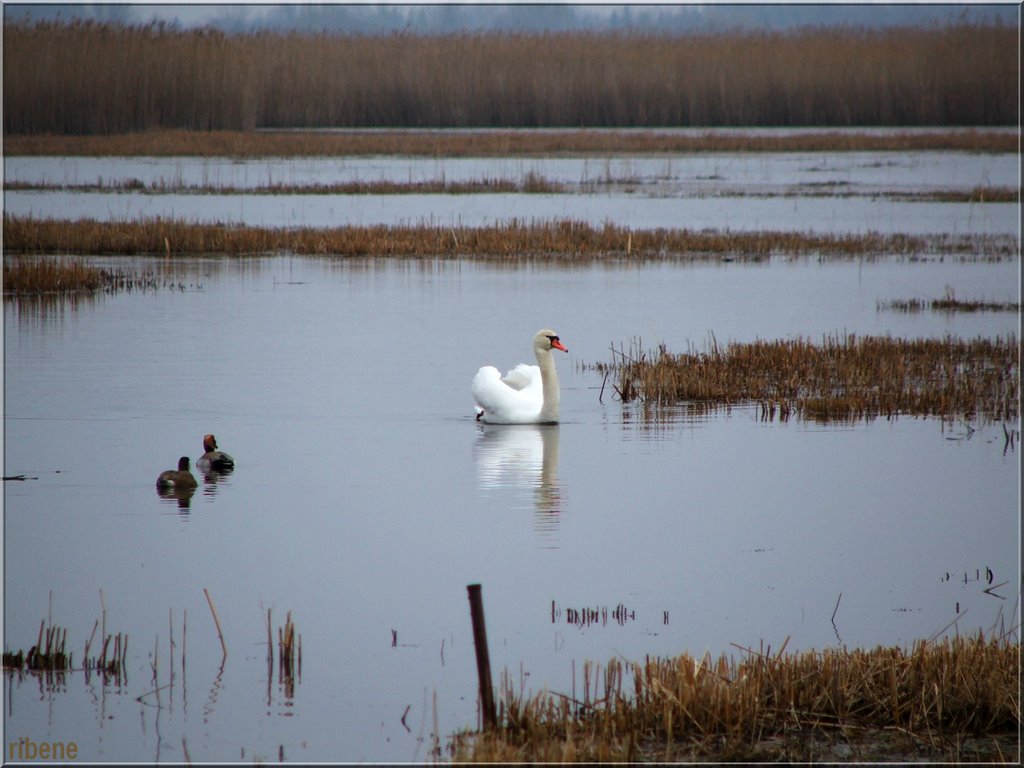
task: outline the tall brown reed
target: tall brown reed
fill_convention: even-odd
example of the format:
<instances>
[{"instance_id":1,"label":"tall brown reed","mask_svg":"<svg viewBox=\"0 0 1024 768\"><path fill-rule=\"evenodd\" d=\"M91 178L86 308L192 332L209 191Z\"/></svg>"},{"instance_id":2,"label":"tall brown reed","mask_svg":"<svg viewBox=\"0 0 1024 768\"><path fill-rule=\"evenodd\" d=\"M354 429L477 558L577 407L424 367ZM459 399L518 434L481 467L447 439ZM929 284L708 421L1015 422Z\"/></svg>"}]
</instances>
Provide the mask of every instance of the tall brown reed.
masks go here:
<instances>
[{"instance_id":1,"label":"tall brown reed","mask_svg":"<svg viewBox=\"0 0 1024 768\"><path fill-rule=\"evenodd\" d=\"M1013 125L1017 123L1018 46L1015 28L985 24L916 29L806 28L788 32L732 31L675 36L636 32L515 34L482 33L435 36L399 33L378 37L288 33L226 34L208 29L183 31L165 25L127 26L89 22L31 24L15 22L4 25L4 129L6 133L120 133L164 127L194 130L249 129L256 127L437 127L853 125Z\"/></svg>"}]
</instances>

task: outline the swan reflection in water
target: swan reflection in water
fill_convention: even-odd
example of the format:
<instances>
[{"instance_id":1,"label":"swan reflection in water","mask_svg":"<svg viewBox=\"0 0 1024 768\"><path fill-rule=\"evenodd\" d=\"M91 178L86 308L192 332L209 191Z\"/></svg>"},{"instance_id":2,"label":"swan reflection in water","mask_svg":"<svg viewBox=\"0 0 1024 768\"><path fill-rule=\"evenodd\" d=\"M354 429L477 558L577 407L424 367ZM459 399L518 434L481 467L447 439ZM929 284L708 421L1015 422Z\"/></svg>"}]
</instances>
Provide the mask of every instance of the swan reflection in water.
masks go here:
<instances>
[{"instance_id":1,"label":"swan reflection in water","mask_svg":"<svg viewBox=\"0 0 1024 768\"><path fill-rule=\"evenodd\" d=\"M472 447L480 490L488 492L509 489L515 491L531 491L535 519L534 528L545 541L544 547L557 548L556 534L563 503L563 489L557 478L559 455L559 428L558 424L544 425L510 425L480 424L480 435Z\"/></svg>"}]
</instances>

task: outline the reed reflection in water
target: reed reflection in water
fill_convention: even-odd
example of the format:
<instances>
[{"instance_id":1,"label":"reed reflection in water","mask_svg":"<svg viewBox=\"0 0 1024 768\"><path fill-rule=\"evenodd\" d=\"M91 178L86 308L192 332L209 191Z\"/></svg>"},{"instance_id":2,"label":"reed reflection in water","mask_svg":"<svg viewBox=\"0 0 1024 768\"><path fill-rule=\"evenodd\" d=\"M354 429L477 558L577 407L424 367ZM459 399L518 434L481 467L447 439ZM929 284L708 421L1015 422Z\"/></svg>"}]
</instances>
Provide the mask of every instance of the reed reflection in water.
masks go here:
<instances>
[{"instance_id":1,"label":"reed reflection in water","mask_svg":"<svg viewBox=\"0 0 1024 768\"><path fill-rule=\"evenodd\" d=\"M541 548L558 549L557 535L560 517L565 501L564 489L557 479L559 456L559 425L504 425L480 424L480 434L474 444L473 453L479 488L486 495L499 494L506 490L525 496L529 492L535 517L534 528L540 539Z\"/></svg>"}]
</instances>

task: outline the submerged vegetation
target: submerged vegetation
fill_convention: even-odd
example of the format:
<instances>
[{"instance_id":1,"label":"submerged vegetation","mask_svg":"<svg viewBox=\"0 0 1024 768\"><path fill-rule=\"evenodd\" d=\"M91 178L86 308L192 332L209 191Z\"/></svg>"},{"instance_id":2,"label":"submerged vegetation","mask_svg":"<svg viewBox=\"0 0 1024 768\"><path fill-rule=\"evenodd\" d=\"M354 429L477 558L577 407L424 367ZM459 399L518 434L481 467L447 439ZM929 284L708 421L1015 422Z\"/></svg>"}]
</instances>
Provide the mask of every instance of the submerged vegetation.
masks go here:
<instances>
[{"instance_id":1,"label":"submerged vegetation","mask_svg":"<svg viewBox=\"0 0 1024 768\"><path fill-rule=\"evenodd\" d=\"M833 649L790 654L744 650L743 659L682 656L628 664L613 658L603 671L585 670L583 691L570 696L546 691L530 698L514 692L506 676L498 728L478 734L458 733L449 745L455 762L612 762L720 760L795 760L804 761L930 759L1018 762L1020 716L1019 645L1005 637L987 638L981 635L917 643L909 650L881 647L870 650Z\"/></svg>"},{"instance_id":2,"label":"submerged vegetation","mask_svg":"<svg viewBox=\"0 0 1024 768\"><path fill-rule=\"evenodd\" d=\"M255 128L480 127L845 126L1017 125L1018 37L1015 26L982 23L923 28L804 27L788 31L732 30L675 35L635 31L519 33L483 32L448 35L393 34L374 36L272 32L228 34L212 29L181 29L160 23L138 26L88 22L4 23L4 134L112 134L171 128L200 131L251 130Z\"/></svg>"},{"instance_id":3,"label":"submerged vegetation","mask_svg":"<svg viewBox=\"0 0 1024 768\"><path fill-rule=\"evenodd\" d=\"M238 255L284 253L346 257L400 257L483 258L522 261L529 259L584 261L603 258L762 260L776 255L830 258L866 258L897 255L913 258L950 254L969 259L1002 259L1020 254L1016 238L992 236L925 236L868 234L819 234L780 231L748 232L676 229L636 230L609 224L598 227L574 221L528 222L517 221L480 227L418 226L354 226L292 229L222 224L195 224L179 220L163 219L105 222L85 219L72 222L5 216L3 222L5 252L15 254L159 255L233 254Z\"/></svg>"},{"instance_id":4,"label":"submerged vegetation","mask_svg":"<svg viewBox=\"0 0 1024 768\"><path fill-rule=\"evenodd\" d=\"M805 339L733 343L721 348L713 341L707 351L673 354L663 347L655 352L644 351L637 340L628 349L612 347L613 361L586 366L613 376L612 388L622 402L640 401L646 405L698 404L711 409L745 403L760 404L762 419L787 419L792 415L820 421L895 418L901 415L1012 421L1018 419L1020 399L1020 345L1015 337L964 341L956 338L914 340L851 335L825 337L819 345Z\"/></svg>"}]
</instances>

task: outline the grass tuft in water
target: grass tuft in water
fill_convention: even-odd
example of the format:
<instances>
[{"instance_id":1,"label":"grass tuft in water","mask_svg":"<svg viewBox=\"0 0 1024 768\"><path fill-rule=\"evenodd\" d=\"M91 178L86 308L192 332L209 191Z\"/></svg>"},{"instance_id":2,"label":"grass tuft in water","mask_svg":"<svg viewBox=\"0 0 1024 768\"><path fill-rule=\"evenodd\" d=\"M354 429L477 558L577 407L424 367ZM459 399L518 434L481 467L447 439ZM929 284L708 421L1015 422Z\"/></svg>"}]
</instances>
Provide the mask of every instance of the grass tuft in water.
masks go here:
<instances>
[{"instance_id":1,"label":"grass tuft in water","mask_svg":"<svg viewBox=\"0 0 1024 768\"><path fill-rule=\"evenodd\" d=\"M713 339L705 352L670 353L663 345L657 351L645 351L637 339L628 348L612 346L612 362L582 366L613 376L614 395L624 403L638 401L647 406L699 403L713 408L745 403L759 403L763 420L788 419L792 414L819 421L845 421L906 415L989 420L1015 421L1019 415L1020 389L1020 346L1015 336L967 340L953 338L912 340L852 335L826 336L819 345L805 339L733 343L721 348Z\"/></svg>"},{"instance_id":2,"label":"grass tuft in water","mask_svg":"<svg viewBox=\"0 0 1024 768\"><path fill-rule=\"evenodd\" d=\"M60 293L98 290L106 283L103 270L86 264L76 259L37 259L16 258L4 260L3 271L3 293L25 294L36 293Z\"/></svg>"},{"instance_id":3,"label":"grass tuft in water","mask_svg":"<svg viewBox=\"0 0 1024 768\"><path fill-rule=\"evenodd\" d=\"M912 313L922 312L928 310L950 313L955 312L1020 312L1021 306L1019 302L1008 301L1002 302L957 299L954 290L947 285L945 296L937 299L924 300L920 299L898 300L877 303L877 310L889 310Z\"/></svg>"},{"instance_id":4,"label":"grass tuft in water","mask_svg":"<svg viewBox=\"0 0 1024 768\"><path fill-rule=\"evenodd\" d=\"M40 625L37 643L26 652L21 650L15 653L5 650L3 654L3 668L11 670L46 671L64 671L70 669L72 664L71 654L66 652L67 630L55 625L47 627L44 619Z\"/></svg>"}]
</instances>

